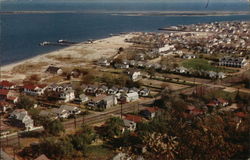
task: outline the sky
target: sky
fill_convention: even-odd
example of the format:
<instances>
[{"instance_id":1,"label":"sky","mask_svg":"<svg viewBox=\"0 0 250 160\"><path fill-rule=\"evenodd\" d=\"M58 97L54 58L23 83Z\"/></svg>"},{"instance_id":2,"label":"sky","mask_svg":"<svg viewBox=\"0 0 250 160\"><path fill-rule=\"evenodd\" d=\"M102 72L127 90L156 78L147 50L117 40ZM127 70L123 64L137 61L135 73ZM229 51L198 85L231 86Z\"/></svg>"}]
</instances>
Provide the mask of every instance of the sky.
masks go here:
<instances>
[{"instance_id":1,"label":"sky","mask_svg":"<svg viewBox=\"0 0 250 160\"><path fill-rule=\"evenodd\" d=\"M176 2L186 2L184 3L189 2L206 2L209 0L0 0L0 2L3 1L56 1L61 2L59 1L70 2L123 2L121 3L128 2L143 2L141 3L150 2L169 2L167 3ZM249 0L210 0L211 3L220 2L229 2L227 3L236 2L246 2Z\"/></svg>"}]
</instances>

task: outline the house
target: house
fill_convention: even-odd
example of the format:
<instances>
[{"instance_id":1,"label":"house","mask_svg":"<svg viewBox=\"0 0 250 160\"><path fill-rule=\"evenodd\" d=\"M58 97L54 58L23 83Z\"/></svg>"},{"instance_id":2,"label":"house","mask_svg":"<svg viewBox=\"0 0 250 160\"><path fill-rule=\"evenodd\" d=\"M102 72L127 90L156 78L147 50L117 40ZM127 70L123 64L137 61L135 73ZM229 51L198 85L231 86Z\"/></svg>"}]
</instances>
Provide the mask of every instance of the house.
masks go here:
<instances>
[{"instance_id":1,"label":"house","mask_svg":"<svg viewBox=\"0 0 250 160\"><path fill-rule=\"evenodd\" d=\"M13 106L9 103L3 100L1 100L0 103L0 113L6 113L7 110L12 108Z\"/></svg>"},{"instance_id":2,"label":"house","mask_svg":"<svg viewBox=\"0 0 250 160\"><path fill-rule=\"evenodd\" d=\"M112 160L132 160L132 159L128 154L120 152L121 153L119 153L112 158Z\"/></svg>"},{"instance_id":3,"label":"house","mask_svg":"<svg viewBox=\"0 0 250 160\"><path fill-rule=\"evenodd\" d=\"M224 107L230 104L229 103L227 100L226 100L222 98L217 98L216 101L217 99L218 103Z\"/></svg>"},{"instance_id":4,"label":"house","mask_svg":"<svg viewBox=\"0 0 250 160\"><path fill-rule=\"evenodd\" d=\"M221 72L220 71L217 75L218 78L221 79L222 79L226 77L225 73Z\"/></svg>"},{"instance_id":5,"label":"house","mask_svg":"<svg viewBox=\"0 0 250 160\"><path fill-rule=\"evenodd\" d=\"M42 110L39 114L39 116L52 119L53 120L57 119L58 118L56 114L53 112L48 111L44 110Z\"/></svg>"},{"instance_id":6,"label":"house","mask_svg":"<svg viewBox=\"0 0 250 160\"><path fill-rule=\"evenodd\" d=\"M187 59L192 59L196 58L196 55L192 54L186 54L182 55L182 58Z\"/></svg>"},{"instance_id":7,"label":"house","mask_svg":"<svg viewBox=\"0 0 250 160\"><path fill-rule=\"evenodd\" d=\"M98 95L99 94L103 94L107 92L108 91L108 87L104 85L100 86L97 90Z\"/></svg>"},{"instance_id":8,"label":"house","mask_svg":"<svg viewBox=\"0 0 250 160\"><path fill-rule=\"evenodd\" d=\"M130 131L135 131L136 127L136 124L140 122L142 122L142 117L135 115L130 114L126 114L124 118L123 119L124 124L126 129Z\"/></svg>"},{"instance_id":9,"label":"house","mask_svg":"<svg viewBox=\"0 0 250 160\"><path fill-rule=\"evenodd\" d=\"M11 123L15 125L29 130L30 129L32 129L34 125L34 123L30 116L29 116L27 111L24 109L17 109L15 110L11 113L9 118L11 121Z\"/></svg>"},{"instance_id":10,"label":"house","mask_svg":"<svg viewBox=\"0 0 250 160\"><path fill-rule=\"evenodd\" d=\"M109 95L113 94L117 94L119 90L117 89L119 88L113 87L109 89L108 92Z\"/></svg>"},{"instance_id":11,"label":"house","mask_svg":"<svg viewBox=\"0 0 250 160\"><path fill-rule=\"evenodd\" d=\"M65 102L69 102L74 100L75 99L75 95L74 90L68 90L66 91L61 91L59 95L59 99L63 100Z\"/></svg>"},{"instance_id":12,"label":"house","mask_svg":"<svg viewBox=\"0 0 250 160\"><path fill-rule=\"evenodd\" d=\"M138 93L139 93L139 96L144 97L145 97L149 96L150 92L150 89L146 88L141 89Z\"/></svg>"},{"instance_id":13,"label":"house","mask_svg":"<svg viewBox=\"0 0 250 160\"><path fill-rule=\"evenodd\" d=\"M126 93L130 90L126 87L122 87L124 88L120 88L118 92L121 93Z\"/></svg>"},{"instance_id":14,"label":"house","mask_svg":"<svg viewBox=\"0 0 250 160\"><path fill-rule=\"evenodd\" d=\"M81 76L82 72L78 69L73 69L70 74L73 78L77 78Z\"/></svg>"},{"instance_id":15,"label":"house","mask_svg":"<svg viewBox=\"0 0 250 160\"><path fill-rule=\"evenodd\" d=\"M152 118L156 117L157 113L159 110L158 108L154 107L148 107L145 109L140 111L140 115L142 115L144 117L148 119L152 119Z\"/></svg>"},{"instance_id":16,"label":"house","mask_svg":"<svg viewBox=\"0 0 250 160\"><path fill-rule=\"evenodd\" d=\"M246 58L241 57L237 58L231 57L225 57L220 59L219 60L219 65L221 66L236 67L240 67L238 68L243 67L247 64L247 62Z\"/></svg>"},{"instance_id":17,"label":"house","mask_svg":"<svg viewBox=\"0 0 250 160\"><path fill-rule=\"evenodd\" d=\"M98 60L97 64L101 66L108 67L106 66L110 66L110 63L108 59L102 58Z\"/></svg>"},{"instance_id":18,"label":"house","mask_svg":"<svg viewBox=\"0 0 250 160\"><path fill-rule=\"evenodd\" d=\"M128 69L129 68L129 64L115 63L114 66L115 68L122 69Z\"/></svg>"},{"instance_id":19,"label":"house","mask_svg":"<svg viewBox=\"0 0 250 160\"><path fill-rule=\"evenodd\" d=\"M162 47L158 49L158 51L159 53L164 52L171 50L174 50L175 46L174 48L174 45L171 45L167 44Z\"/></svg>"},{"instance_id":20,"label":"house","mask_svg":"<svg viewBox=\"0 0 250 160\"><path fill-rule=\"evenodd\" d=\"M53 66L49 66L46 70L45 72L52 74L62 75L63 71L61 68Z\"/></svg>"},{"instance_id":21,"label":"house","mask_svg":"<svg viewBox=\"0 0 250 160\"><path fill-rule=\"evenodd\" d=\"M208 74L209 78L213 79L217 78L217 73L213 71L209 71Z\"/></svg>"},{"instance_id":22,"label":"house","mask_svg":"<svg viewBox=\"0 0 250 160\"><path fill-rule=\"evenodd\" d=\"M9 90L5 89L0 89L0 100L6 100L9 93Z\"/></svg>"},{"instance_id":23,"label":"house","mask_svg":"<svg viewBox=\"0 0 250 160\"><path fill-rule=\"evenodd\" d=\"M57 118L67 118L71 115L70 114L67 110L59 108L53 108L51 111L51 113L57 116Z\"/></svg>"},{"instance_id":24,"label":"house","mask_svg":"<svg viewBox=\"0 0 250 160\"><path fill-rule=\"evenodd\" d=\"M46 89L47 85L39 85L29 84L25 84L23 87L23 92L30 95L37 96L42 96L40 95L44 94L44 92Z\"/></svg>"},{"instance_id":25,"label":"house","mask_svg":"<svg viewBox=\"0 0 250 160\"><path fill-rule=\"evenodd\" d=\"M134 92L138 93L139 91L139 89L135 87L129 89L129 93L133 93Z\"/></svg>"},{"instance_id":26,"label":"house","mask_svg":"<svg viewBox=\"0 0 250 160\"><path fill-rule=\"evenodd\" d=\"M132 92L134 93L128 93L124 95L123 94L121 98L125 100L123 101L130 102L135 101L139 99L139 94L136 92Z\"/></svg>"},{"instance_id":27,"label":"house","mask_svg":"<svg viewBox=\"0 0 250 160\"><path fill-rule=\"evenodd\" d=\"M141 79L141 72L136 70L130 70L128 71L127 72L127 73L130 77L132 81L137 81Z\"/></svg>"},{"instance_id":28,"label":"house","mask_svg":"<svg viewBox=\"0 0 250 160\"><path fill-rule=\"evenodd\" d=\"M79 97L80 103L84 103L88 101L89 100L88 96L84 95L86 94L83 94L79 95Z\"/></svg>"},{"instance_id":29,"label":"house","mask_svg":"<svg viewBox=\"0 0 250 160\"><path fill-rule=\"evenodd\" d=\"M108 96L105 95L100 95L98 96L93 98L89 100L88 104L87 104L91 109L96 108L97 108L101 101L106 97Z\"/></svg>"},{"instance_id":30,"label":"house","mask_svg":"<svg viewBox=\"0 0 250 160\"><path fill-rule=\"evenodd\" d=\"M182 66L177 68L174 70L178 73L187 73L188 69L184 67L183 68Z\"/></svg>"},{"instance_id":31,"label":"house","mask_svg":"<svg viewBox=\"0 0 250 160\"><path fill-rule=\"evenodd\" d=\"M86 94L91 95L95 95L96 96L98 88L97 86L93 85L89 85L85 91Z\"/></svg>"},{"instance_id":32,"label":"house","mask_svg":"<svg viewBox=\"0 0 250 160\"><path fill-rule=\"evenodd\" d=\"M12 103L17 103L17 102L19 98L19 93L13 90L1 89L0 90L0 100L5 100Z\"/></svg>"},{"instance_id":33,"label":"house","mask_svg":"<svg viewBox=\"0 0 250 160\"><path fill-rule=\"evenodd\" d=\"M13 83L6 80L4 80L0 82L0 89L6 89L10 90L11 89L15 89L16 85Z\"/></svg>"},{"instance_id":34,"label":"house","mask_svg":"<svg viewBox=\"0 0 250 160\"><path fill-rule=\"evenodd\" d=\"M69 83L65 83L63 84L53 84L49 85L46 89L46 91L60 92L64 91L71 90L73 89L71 84Z\"/></svg>"},{"instance_id":35,"label":"house","mask_svg":"<svg viewBox=\"0 0 250 160\"><path fill-rule=\"evenodd\" d=\"M97 106L100 108L102 108L106 109L111 107L117 105L118 102L116 96L114 95L109 95L111 96L107 96L102 99Z\"/></svg>"},{"instance_id":36,"label":"house","mask_svg":"<svg viewBox=\"0 0 250 160\"><path fill-rule=\"evenodd\" d=\"M80 114L81 112L78 107L66 105L62 105L62 107L61 105L59 109L68 111L69 114L72 115Z\"/></svg>"},{"instance_id":37,"label":"house","mask_svg":"<svg viewBox=\"0 0 250 160\"><path fill-rule=\"evenodd\" d=\"M33 160L49 160L51 159L47 159L49 158L45 155L43 154L41 155L35 159Z\"/></svg>"}]
</instances>

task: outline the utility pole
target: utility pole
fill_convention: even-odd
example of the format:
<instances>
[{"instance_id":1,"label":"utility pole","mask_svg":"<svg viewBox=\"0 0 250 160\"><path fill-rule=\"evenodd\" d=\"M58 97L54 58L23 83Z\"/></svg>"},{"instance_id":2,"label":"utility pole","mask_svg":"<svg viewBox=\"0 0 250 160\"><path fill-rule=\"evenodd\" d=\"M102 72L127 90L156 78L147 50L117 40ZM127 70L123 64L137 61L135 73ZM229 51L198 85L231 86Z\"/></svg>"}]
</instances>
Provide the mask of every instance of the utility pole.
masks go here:
<instances>
[{"instance_id":1,"label":"utility pole","mask_svg":"<svg viewBox=\"0 0 250 160\"><path fill-rule=\"evenodd\" d=\"M122 120L123 110L123 102L119 103L121 104L121 118Z\"/></svg>"}]
</instances>

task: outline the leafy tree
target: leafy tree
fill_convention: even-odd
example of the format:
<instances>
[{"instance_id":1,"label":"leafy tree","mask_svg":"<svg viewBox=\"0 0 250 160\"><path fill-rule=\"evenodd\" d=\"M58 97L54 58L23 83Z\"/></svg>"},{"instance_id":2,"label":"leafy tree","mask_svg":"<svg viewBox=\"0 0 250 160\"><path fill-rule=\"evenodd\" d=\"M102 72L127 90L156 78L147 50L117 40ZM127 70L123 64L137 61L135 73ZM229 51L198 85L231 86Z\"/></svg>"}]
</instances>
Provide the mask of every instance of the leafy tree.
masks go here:
<instances>
[{"instance_id":1,"label":"leafy tree","mask_svg":"<svg viewBox=\"0 0 250 160\"><path fill-rule=\"evenodd\" d=\"M34 107L35 102L36 101L31 98L25 95L23 95L21 96L20 97L16 105L17 108L25 109L28 110Z\"/></svg>"},{"instance_id":2,"label":"leafy tree","mask_svg":"<svg viewBox=\"0 0 250 160\"><path fill-rule=\"evenodd\" d=\"M52 135L56 136L60 135L60 133L65 131L63 124L58 120L53 120L55 121L50 121L46 123L43 125L45 129L46 132Z\"/></svg>"},{"instance_id":3,"label":"leafy tree","mask_svg":"<svg viewBox=\"0 0 250 160\"><path fill-rule=\"evenodd\" d=\"M70 158L72 155L74 150L73 149L73 145L71 144L69 139L67 138L57 140L57 139L51 137L43 139L40 145L41 154L42 153L47 153L45 154L49 156L48 157L53 159L60 160L64 158Z\"/></svg>"},{"instance_id":4,"label":"leafy tree","mask_svg":"<svg viewBox=\"0 0 250 160\"><path fill-rule=\"evenodd\" d=\"M106 127L105 125L104 132L102 134L103 137L106 138L111 139L115 137L120 136L122 133L122 129L124 125L123 120L117 117L112 117L114 118L110 118L106 123Z\"/></svg>"}]
</instances>

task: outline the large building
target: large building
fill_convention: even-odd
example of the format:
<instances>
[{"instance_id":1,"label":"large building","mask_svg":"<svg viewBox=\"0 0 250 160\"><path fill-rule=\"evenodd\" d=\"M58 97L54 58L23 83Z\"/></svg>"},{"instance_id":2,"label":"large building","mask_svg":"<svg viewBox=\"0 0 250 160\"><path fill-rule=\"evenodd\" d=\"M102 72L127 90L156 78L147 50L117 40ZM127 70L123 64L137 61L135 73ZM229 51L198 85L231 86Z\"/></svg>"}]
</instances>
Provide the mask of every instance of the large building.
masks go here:
<instances>
[{"instance_id":1,"label":"large building","mask_svg":"<svg viewBox=\"0 0 250 160\"><path fill-rule=\"evenodd\" d=\"M221 58L219 61L219 65L221 66L236 67L240 67L238 68L245 66L247 64L247 60L245 58L241 57L237 58L229 57L223 57L225 58Z\"/></svg>"}]
</instances>

